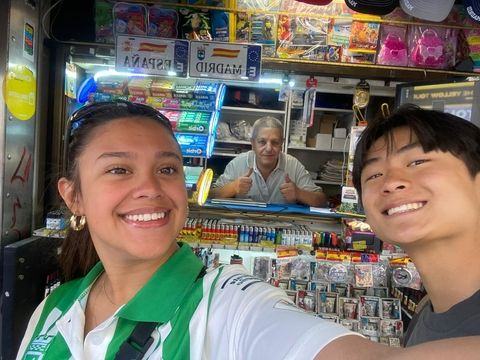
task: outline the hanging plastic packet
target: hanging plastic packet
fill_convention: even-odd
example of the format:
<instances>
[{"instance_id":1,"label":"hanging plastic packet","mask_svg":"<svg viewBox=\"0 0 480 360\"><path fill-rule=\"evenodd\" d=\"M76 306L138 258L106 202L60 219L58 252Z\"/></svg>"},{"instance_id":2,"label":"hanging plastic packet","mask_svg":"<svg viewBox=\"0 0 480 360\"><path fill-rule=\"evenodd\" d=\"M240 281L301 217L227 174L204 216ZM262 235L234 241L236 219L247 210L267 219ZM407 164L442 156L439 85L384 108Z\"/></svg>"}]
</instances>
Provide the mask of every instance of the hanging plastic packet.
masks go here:
<instances>
[{"instance_id":1,"label":"hanging plastic packet","mask_svg":"<svg viewBox=\"0 0 480 360\"><path fill-rule=\"evenodd\" d=\"M358 108L362 109L368 106L370 95L370 86L367 81L366 81L362 79L356 86L354 91L353 104L357 106Z\"/></svg>"},{"instance_id":2,"label":"hanging plastic packet","mask_svg":"<svg viewBox=\"0 0 480 360\"><path fill-rule=\"evenodd\" d=\"M422 287L422 282L419 274L415 266L412 262L403 265L399 264L396 266L392 266L392 273L391 278L393 286L398 287L406 287L411 288L419 291Z\"/></svg>"},{"instance_id":3,"label":"hanging plastic packet","mask_svg":"<svg viewBox=\"0 0 480 360\"><path fill-rule=\"evenodd\" d=\"M165 9L158 6L153 5L148 8L148 36L162 37L165 38L177 38L178 34L178 14L176 10L170 9Z\"/></svg>"},{"instance_id":4,"label":"hanging plastic packet","mask_svg":"<svg viewBox=\"0 0 480 360\"><path fill-rule=\"evenodd\" d=\"M208 10L200 9L195 9L181 8L179 11L180 17L180 21L182 34L182 38L189 40L213 40L210 32L211 27L210 24L210 16Z\"/></svg>"},{"instance_id":5,"label":"hanging plastic packet","mask_svg":"<svg viewBox=\"0 0 480 360\"><path fill-rule=\"evenodd\" d=\"M147 10L145 6L137 4L131 4L119 2L114 5L113 9L113 13L115 34L147 35Z\"/></svg>"}]
</instances>

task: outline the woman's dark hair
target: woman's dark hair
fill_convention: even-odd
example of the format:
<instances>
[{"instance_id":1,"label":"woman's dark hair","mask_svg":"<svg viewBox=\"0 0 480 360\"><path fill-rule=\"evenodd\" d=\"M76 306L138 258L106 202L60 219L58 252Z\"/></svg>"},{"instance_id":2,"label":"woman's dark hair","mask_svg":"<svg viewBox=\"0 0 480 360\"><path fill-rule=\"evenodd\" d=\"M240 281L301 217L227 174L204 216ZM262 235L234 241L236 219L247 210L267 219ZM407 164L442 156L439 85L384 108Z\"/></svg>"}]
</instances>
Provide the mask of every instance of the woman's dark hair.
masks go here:
<instances>
[{"instance_id":1,"label":"woman's dark hair","mask_svg":"<svg viewBox=\"0 0 480 360\"><path fill-rule=\"evenodd\" d=\"M169 120L153 108L142 104L137 104L124 101L94 103L81 108L72 115L67 126L65 136L64 165L63 176L72 182L74 199L80 194L78 159L88 145L95 129L109 122L124 118L152 119L162 125L167 132L177 143ZM81 231L74 231L69 227L65 240L63 241L60 262L63 280L65 281L84 276L99 260L88 229L88 218L87 223Z\"/></svg>"},{"instance_id":2,"label":"woman's dark hair","mask_svg":"<svg viewBox=\"0 0 480 360\"><path fill-rule=\"evenodd\" d=\"M416 137L425 152L436 151L448 152L464 162L471 176L475 177L480 170L480 128L468 121L448 113L432 110L426 110L411 104L407 104L400 107L387 118L381 118L369 124L362 133L356 147L353 165L352 180L361 200L362 191L361 186L361 176L365 163L366 157L373 143L380 138L384 137L387 145L387 151L393 146L392 134L394 129L401 127L408 127Z\"/></svg>"}]
</instances>

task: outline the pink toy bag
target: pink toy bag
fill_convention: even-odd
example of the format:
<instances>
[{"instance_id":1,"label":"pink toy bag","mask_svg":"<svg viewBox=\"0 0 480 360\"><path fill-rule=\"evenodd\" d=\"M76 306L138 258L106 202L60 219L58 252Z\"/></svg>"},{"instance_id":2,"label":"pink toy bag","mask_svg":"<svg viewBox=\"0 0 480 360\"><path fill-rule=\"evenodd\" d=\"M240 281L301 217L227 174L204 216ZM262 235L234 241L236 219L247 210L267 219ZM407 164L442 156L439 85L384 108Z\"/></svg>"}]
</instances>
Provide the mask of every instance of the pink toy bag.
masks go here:
<instances>
[{"instance_id":1,"label":"pink toy bag","mask_svg":"<svg viewBox=\"0 0 480 360\"><path fill-rule=\"evenodd\" d=\"M419 36L415 36L413 43L413 48L410 57L412 64L416 67L445 68L446 66L446 58L444 45L444 41L439 35L437 31L431 28L427 28L420 33Z\"/></svg>"},{"instance_id":2,"label":"pink toy bag","mask_svg":"<svg viewBox=\"0 0 480 360\"><path fill-rule=\"evenodd\" d=\"M408 60L407 51L407 47L404 38L401 37L401 35L395 32L389 32L386 36L381 43L377 62L378 64L398 66L407 66Z\"/></svg>"}]
</instances>

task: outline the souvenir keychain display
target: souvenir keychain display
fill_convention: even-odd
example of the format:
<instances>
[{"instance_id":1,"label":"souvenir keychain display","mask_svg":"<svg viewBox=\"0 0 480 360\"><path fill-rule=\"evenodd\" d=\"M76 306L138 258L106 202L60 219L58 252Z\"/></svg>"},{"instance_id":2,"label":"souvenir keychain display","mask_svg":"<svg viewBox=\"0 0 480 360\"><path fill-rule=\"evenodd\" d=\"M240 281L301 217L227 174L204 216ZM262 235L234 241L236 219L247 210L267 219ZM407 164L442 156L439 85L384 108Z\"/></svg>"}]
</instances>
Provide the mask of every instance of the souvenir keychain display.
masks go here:
<instances>
[{"instance_id":1,"label":"souvenir keychain display","mask_svg":"<svg viewBox=\"0 0 480 360\"><path fill-rule=\"evenodd\" d=\"M274 278L270 279L271 284L287 291L287 295L300 307L326 320L336 322L373 340L392 346L400 346L403 335L403 327L400 299L391 297L388 290L390 263L381 260L374 254L360 254L337 252L330 253L318 250L316 259L310 256L299 256L289 257L272 260ZM398 268L406 269L408 265L392 263L392 284L395 284L394 273L399 272Z\"/></svg>"}]
</instances>

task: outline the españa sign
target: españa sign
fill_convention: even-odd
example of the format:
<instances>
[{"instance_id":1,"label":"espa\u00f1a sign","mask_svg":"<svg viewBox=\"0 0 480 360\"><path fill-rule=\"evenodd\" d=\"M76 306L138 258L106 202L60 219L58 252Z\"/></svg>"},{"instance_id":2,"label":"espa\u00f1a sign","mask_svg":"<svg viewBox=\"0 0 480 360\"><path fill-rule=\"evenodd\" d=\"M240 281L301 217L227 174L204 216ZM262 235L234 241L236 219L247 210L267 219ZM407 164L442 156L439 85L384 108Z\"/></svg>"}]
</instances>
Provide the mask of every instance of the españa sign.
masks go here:
<instances>
[{"instance_id":1,"label":"espa\u00f1a sign","mask_svg":"<svg viewBox=\"0 0 480 360\"><path fill-rule=\"evenodd\" d=\"M219 79L242 80L258 81L260 76L261 66L261 45L239 44L229 44L221 42L212 42L190 41L189 74L192 77L203 77Z\"/></svg>"},{"instance_id":2,"label":"espa\u00f1a sign","mask_svg":"<svg viewBox=\"0 0 480 360\"><path fill-rule=\"evenodd\" d=\"M188 62L189 42L184 40L163 39L148 37L118 35L116 39L116 70L137 73L156 75L174 75L178 77L187 77Z\"/></svg>"}]
</instances>

